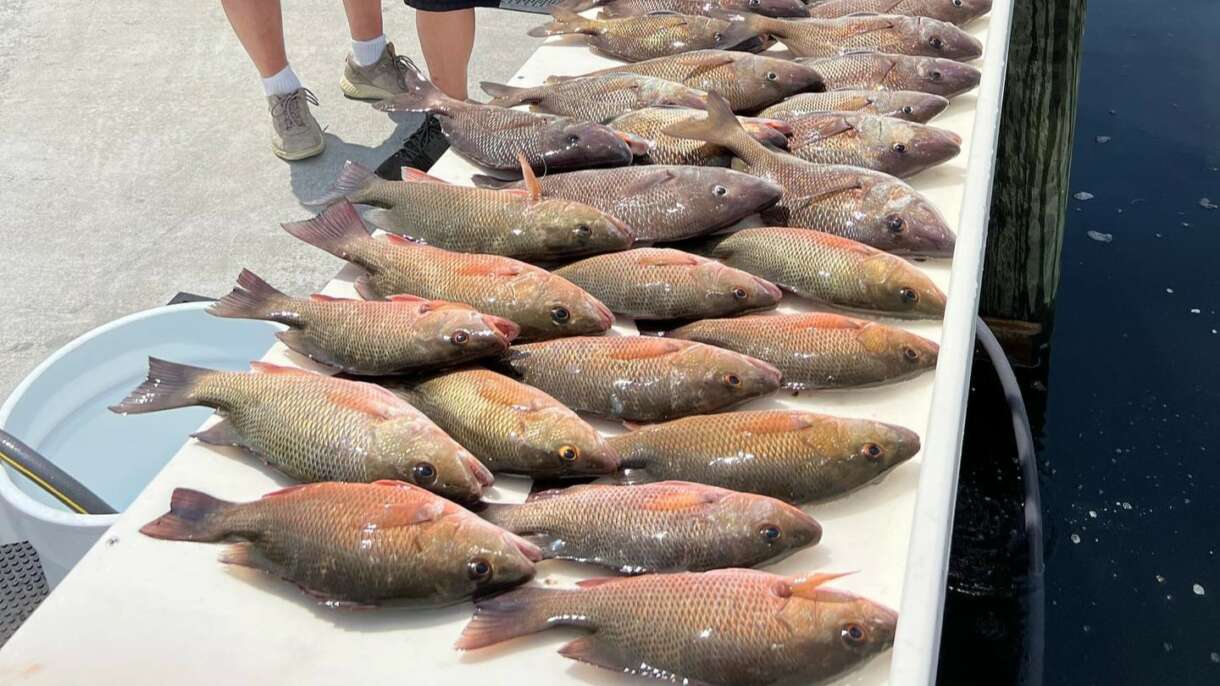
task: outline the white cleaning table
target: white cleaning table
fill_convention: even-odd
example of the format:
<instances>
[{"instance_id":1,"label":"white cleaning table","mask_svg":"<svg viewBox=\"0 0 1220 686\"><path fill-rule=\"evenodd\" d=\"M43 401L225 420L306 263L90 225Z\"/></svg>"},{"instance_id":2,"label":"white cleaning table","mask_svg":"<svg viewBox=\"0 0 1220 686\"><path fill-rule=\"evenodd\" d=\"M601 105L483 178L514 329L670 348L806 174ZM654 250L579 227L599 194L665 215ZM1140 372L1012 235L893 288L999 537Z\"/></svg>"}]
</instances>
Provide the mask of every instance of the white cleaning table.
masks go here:
<instances>
[{"instance_id":1,"label":"white cleaning table","mask_svg":"<svg viewBox=\"0 0 1220 686\"><path fill-rule=\"evenodd\" d=\"M287 482L246 455L189 441L0 652L0 683L9 684L310 684L495 684L580 683L610 685L649 683L563 659L554 651L578 632L559 629L467 655L451 648L472 610L469 603L441 610L337 611L316 605L290 584L216 562L219 546L153 540L137 533L140 526L166 511L172 489L185 485L230 500L251 500ZM858 572L833 583L901 609L897 645L839 682L855 684L929 684L934 680L959 459L1008 38L1011 0L997 0L991 14L966 27L986 44L981 88L957 98L932 124L955 131L964 141L960 157L910 180L939 207L959 236L954 258L919 264L950 297L944 322L898 323L942 344L936 373L891 386L760 400L748 407L786 406L897 423L918 431L924 439L923 452L876 483L838 501L806 508L825 526L824 542L770 567L770 571L794 575L813 570ZM531 57L511 83L535 85L551 74L579 74L613 64L573 41L551 40ZM560 584L599 573L594 569L566 563L543 562L537 583ZM431 172L454 183L468 183L474 168L450 152ZM490 499L521 500L528 493L528 481L501 477ZM352 296L350 268L325 287L326 294ZM276 344L265 359L308 367L309 363ZM806 308L796 298L786 298L781 311ZM122 469L122 455L98 455Z\"/></svg>"}]
</instances>

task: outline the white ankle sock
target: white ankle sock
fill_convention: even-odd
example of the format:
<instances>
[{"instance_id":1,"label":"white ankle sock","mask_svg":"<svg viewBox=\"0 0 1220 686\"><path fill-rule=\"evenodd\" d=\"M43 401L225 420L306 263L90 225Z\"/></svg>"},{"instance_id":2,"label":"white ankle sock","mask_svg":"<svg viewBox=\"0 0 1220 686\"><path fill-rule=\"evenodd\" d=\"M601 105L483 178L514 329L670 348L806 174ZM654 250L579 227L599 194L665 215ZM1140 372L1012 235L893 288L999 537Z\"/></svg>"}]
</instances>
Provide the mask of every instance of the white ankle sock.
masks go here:
<instances>
[{"instance_id":1,"label":"white ankle sock","mask_svg":"<svg viewBox=\"0 0 1220 686\"><path fill-rule=\"evenodd\" d=\"M354 60L359 66L368 66L377 62L386 48L387 42L386 38L384 34L373 39L365 41L352 40L352 48Z\"/></svg>"},{"instance_id":2,"label":"white ankle sock","mask_svg":"<svg viewBox=\"0 0 1220 686\"><path fill-rule=\"evenodd\" d=\"M281 71L270 77L262 79L263 88L266 95L286 95L302 87L301 83L290 64Z\"/></svg>"}]
</instances>

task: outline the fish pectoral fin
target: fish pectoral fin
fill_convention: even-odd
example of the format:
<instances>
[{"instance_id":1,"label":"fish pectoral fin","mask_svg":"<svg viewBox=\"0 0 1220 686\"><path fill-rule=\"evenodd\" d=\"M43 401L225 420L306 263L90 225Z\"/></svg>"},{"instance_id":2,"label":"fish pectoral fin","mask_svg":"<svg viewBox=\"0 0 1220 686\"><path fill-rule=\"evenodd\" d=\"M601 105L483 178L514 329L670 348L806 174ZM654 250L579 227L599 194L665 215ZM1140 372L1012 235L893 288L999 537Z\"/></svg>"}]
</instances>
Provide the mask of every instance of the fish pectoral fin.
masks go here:
<instances>
[{"instance_id":1,"label":"fish pectoral fin","mask_svg":"<svg viewBox=\"0 0 1220 686\"><path fill-rule=\"evenodd\" d=\"M224 419L209 428L192 434L192 437L205 444L220 446L230 446L244 448L248 447L246 441L238 432L232 421L228 419Z\"/></svg>"},{"instance_id":2,"label":"fish pectoral fin","mask_svg":"<svg viewBox=\"0 0 1220 686\"><path fill-rule=\"evenodd\" d=\"M809 144L825 140L854 130L854 128L845 117L837 115L814 115L817 119L804 134L800 143Z\"/></svg>"},{"instance_id":3,"label":"fish pectoral fin","mask_svg":"<svg viewBox=\"0 0 1220 686\"><path fill-rule=\"evenodd\" d=\"M392 503L386 506L361 526L362 531L372 528L380 529L399 528L436 521L445 516L446 502L438 499L431 499Z\"/></svg>"},{"instance_id":4,"label":"fish pectoral fin","mask_svg":"<svg viewBox=\"0 0 1220 686\"><path fill-rule=\"evenodd\" d=\"M297 353L306 357L315 362L343 371L352 371L333 361L326 351L319 348L312 343L302 330L290 329L276 333L277 339L290 349Z\"/></svg>"},{"instance_id":5,"label":"fish pectoral fin","mask_svg":"<svg viewBox=\"0 0 1220 686\"><path fill-rule=\"evenodd\" d=\"M266 557L256 545L250 542L244 541L225 546L218 558L221 563L254 569L261 571L274 576L284 577L284 571L280 565Z\"/></svg>"},{"instance_id":6,"label":"fish pectoral fin","mask_svg":"<svg viewBox=\"0 0 1220 686\"><path fill-rule=\"evenodd\" d=\"M354 288L357 292L364 300L373 301L381 301L385 299L373 288L371 281L371 275L367 272L357 277L353 284Z\"/></svg>"},{"instance_id":7,"label":"fish pectoral fin","mask_svg":"<svg viewBox=\"0 0 1220 686\"><path fill-rule=\"evenodd\" d=\"M598 638L596 634L571 641L559 649L558 653L565 657L609 670L694 686L711 686L705 682L684 677L650 665L626 648L614 644L607 640Z\"/></svg>"}]
</instances>

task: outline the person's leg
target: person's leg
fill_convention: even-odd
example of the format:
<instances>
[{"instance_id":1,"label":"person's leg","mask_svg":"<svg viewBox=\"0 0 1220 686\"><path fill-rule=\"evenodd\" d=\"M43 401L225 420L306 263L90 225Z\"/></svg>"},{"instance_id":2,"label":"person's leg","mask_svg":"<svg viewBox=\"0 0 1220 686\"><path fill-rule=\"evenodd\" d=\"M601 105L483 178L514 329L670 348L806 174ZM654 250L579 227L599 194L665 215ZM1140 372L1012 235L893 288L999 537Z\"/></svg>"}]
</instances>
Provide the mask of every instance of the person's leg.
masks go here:
<instances>
[{"instance_id":1,"label":"person's leg","mask_svg":"<svg viewBox=\"0 0 1220 686\"><path fill-rule=\"evenodd\" d=\"M221 0L221 4L230 23L240 42L254 64L261 77L270 78L288 67L284 41L281 8L279 0Z\"/></svg>"},{"instance_id":2,"label":"person's leg","mask_svg":"<svg viewBox=\"0 0 1220 686\"><path fill-rule=\"evenodd\" d=\"M461 100L467 99L467 72L475 37L475 9L466 9L444 12L417 11L416 18L418 36L431 80L444 92L451 97Z\"/></svg>"},{"instance_id":3,"label":"person's leg","mask_svg":"<svg viewBox=\"0 0 1220 686\"><path fill-rule=\"evenodd\" d=\"M368 41L383 36L383 28L381 0L344 0L344 7L348 22L350 35L353 41Z\"/></svg>"}]
</instances>

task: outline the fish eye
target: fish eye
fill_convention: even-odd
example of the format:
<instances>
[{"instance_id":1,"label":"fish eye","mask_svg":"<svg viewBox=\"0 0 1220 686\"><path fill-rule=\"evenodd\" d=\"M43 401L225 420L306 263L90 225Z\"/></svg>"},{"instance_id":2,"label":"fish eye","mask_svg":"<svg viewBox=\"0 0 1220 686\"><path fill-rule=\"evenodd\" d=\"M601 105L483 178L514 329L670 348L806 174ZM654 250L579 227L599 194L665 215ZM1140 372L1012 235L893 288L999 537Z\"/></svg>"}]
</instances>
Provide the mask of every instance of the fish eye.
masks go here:
<instances>
[{"instance_id":1,"label":"fish eye","mask_svg":"<svg viewBox=\"0 0 1220 686\"><path fill-rule=\"evenodd\" d=\"M901 110L904 114L908 114L909 115L913 113L913 109L911 106L907 105L902 107Z\"/></svg>"},{"instance_id":2,"label":"fish eye","mask_svg":"<svg viewBox=\"0 0 1220 686\"><path fill-rule=\"evenodd\" d=\"M733 289L732 293L735 299L740 300L744 300L747 298L748 294L745 289L738 287Z\"/></svg>"},{"instance_id":3,"label":"fish eye","mask_svg":"<svg viewBox=\"0 0 1220 686\"><path fill-rule=\"evenodd\" d=\"M938 37L933 37L928 41L932 48L939 50L943 48L943 41Z\"/></svg>"},{"instance_id":4,"label":"fish eye","mask_svg":"<svg viewBox=\"0 0 1220 686\"><path fill-rule=\"evenodd\" d=\"M895 143L892 147L895 152L900 154L904 154L907 150L907 146L902 143Z\"/></svg>"},{"instance_id":5,"label":"fish eye","mask_svg":"<svg viewBox=\"0 0 1220 686\"><path fill-rule=\"evenodd\" d=\"M456 345L464 345L469 339L469 332L462 330L457 330L450 337L451 342Z\"/></svg>"},{"instance_id":6,"label":"fish eye","mask_svg":"<svg viewBox=\"0 0 1220 686\"><path fill-rule=\"evenodd\" d=\"M777 81L778 77L777 73L772 71L773 72L767 72L765 75L766 80L771 81Z\"/></svg>"},{"instance_id":7,"label":"fish eye","mask_svg":"<svg viewBox=\"0 0 1220 686\"><path fill-rule=\"evenodd\" d=\"M942 73L939 71L933 71L929 74L932 81L940 81L942 78Z\"/></svg>"},{"instance_id":8,"label":"fish eye","mask_svg":"<svg viewBox=\"0 0 1220 686\"><path fill-rule=\"evenodd\" d=\"M760 528L759 533L769 542L778 541L782 536L782 531L777 526L768 524Z\"/></svg>"},{"instance_id":9,"label":"fish eye","mask_svg":"<svg viewBox=\"0 0 1220 686\"><path fill-rule=\"evenodd\" d=\"M861 449L861 454L871 461L878 461L884 454L884 450L877 443L866 443Z\"/></svg>"},{"instance_id":10,"label":"fish eye","mask_svg":"<svg viewBox=\"0 0 1220 686\"><path fill-rule=\"evenodd\" d=\"M427 462L419 462L412 468L412 477L416 484L423 486L430 485L436 481L437 473L435 467L431 464Z\"/></svg>"},{"instance_id":11,"label":"fish eye","mask_svg":"<svg viewBox=\"0 0 1220 686\"><path fill-rule=\"evenodd\" d=\"M963 5L963 0L952 0L952 4L956 7L962 7Z\"/></svg>"},{"instance_id":12,"label":"fish eye","mask_svg":"<svg viewBox=\"0 0 1220 686\"><path fill-rule=\"evenodd\" d=\"M903 356L905 360L912 362L919 360L919 353L914 348L907 346L903 346L901 351Z\"/></svg>"},{"instance_id":13,"label":"fish eye","mask_svg":"<svg viewBox=\"0 0 1220 686\"><path fill-rule=\"evenodd\" d=\"M715 32L713 35L714 41L718 42L722 40L723 36L721 32Z\"/></svg>"},{"instance_id":14,"label":"fish eye","mask_svg":"<svg viewBox=\"0 0 1220 686\"><path fill-rule=\"evenodd\" d=\"M748 5L748 6L752 7L756 7L760 5L760 0L749 0Z\"/></svg>"},{"instance_id":15,"label":"fish eye","mask_svg":"<svg viewBox=\"0 0 1220 686\"><path fill-rule=\"evenodd\" d=\"M580 139L578 135L573 134L568 137L568 144L575 144L579 143Z\"/></svg>"},{"instance_id":16,"label":"fish eye","mask_svg":"<svg viewBox=\"0 0 1220 686\"><path fill-rule=\"evenodd\" d=\"M841 630L841 636L845 643L851 646L858 646L864 643L867 638L867 634L864 628L858 624L854 623L848 623L843 626Z\"/></svg>"},{"instance_id":17,"label":"fish eye","mask_svg":"<svg viewBox=\"0 0 1220 686\"><path fill-rule=\"evenodd\" d=\"M741 385L741 380L739 376L732 373L724 375L723 379L726 384L731 387L737 387Z\"/></svg>"},{"instance_id":18,"label":"fish eye","mask_svg":"<svg viewBox=\"0 0 1220 686\"><path fill-rule=\"evenodd\" d=\"M570 312L566 307L558 306L551 309L551 316L553 321L560 324L568 322L571 316Z\"/></svg>"},{"instance_id":19,"label":"fish eye","mask_svg":"<svg viewBox=\"0 0 1220 686\"><path fill-rule=\"evenodd\" d=\"M470 579L480 582L485 581L490 578L492 572L492 568L489 562L481 558L476 558L471 560L467 564L467 572Z\"/></svg>"},{"instance_id":20,"label":"fish eye","mask_svg":"<svg viewBox=\"0 0 1220 686\"><path fill-rule=\"evenodd\" d=\"M909 287L902 287L899 292L900 297L903 302L909 304L913 304L919 302L919 294L913 289Z\"/></svg>"},{"instance_id":21,"label":"fish eye","mask_svg":"<svg viewBox=\"0 0 1220 686\"><path fill-rule=\"evenodd\" d=\"M722 197L727 194L728 190L725 186L721 185L715 185L713 188L713 193L717 196Z\"/></svg>"},{"instance_id":22,"label":"fish eye","mask_svg":"<svg viewBox=\"0 0 1220 686\"><path fill-rule=\"evenodd\" d=\"M576 227L577 233L583 236L587 236L591 234L591 229L588 224L581 224Z\"/></svg>"},{"instance_id":23,"label":"fish eye","mask_svg":"<svg viewBox=\"0 0 1220 686\"><path fill-rule=\"evenodd\" d=\"M892 233L897 234L904 232L905 224L903 218L897 215L890 215L886 220L887 229Z\"/></svg>"},{"instance_id":24,"label":"fish eye","mask_svg":"<svg viewBox=\"0 0 1220 686\"><path fill-rule=\"evenodd\" d=\"M580 452L578 448L570 445L562 445L558 451L558 455L560 459L566 462L572 462L579 458Z\"/></svg>"}]
</instances>

